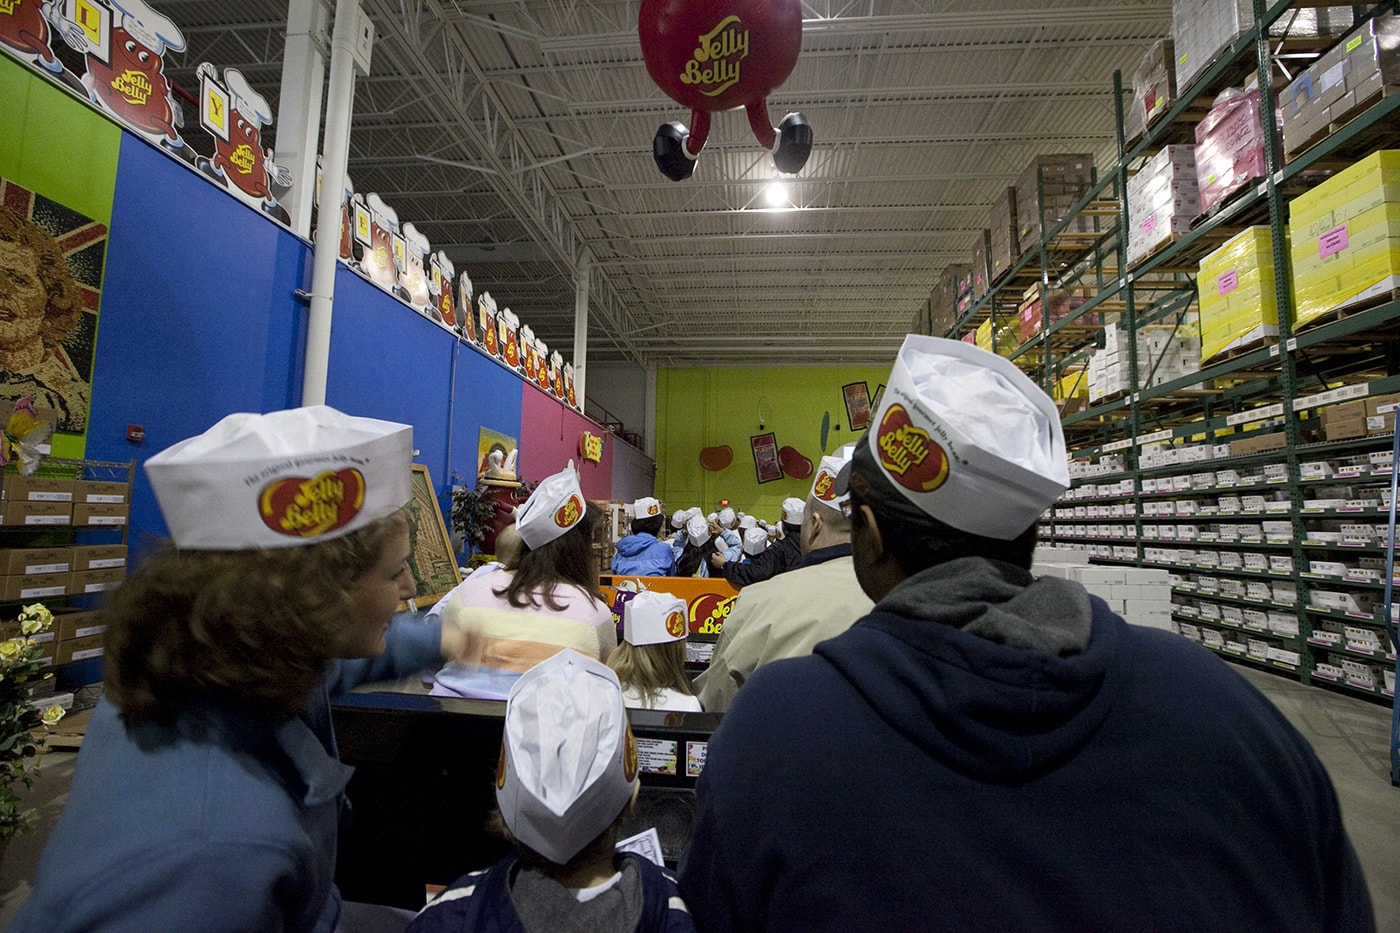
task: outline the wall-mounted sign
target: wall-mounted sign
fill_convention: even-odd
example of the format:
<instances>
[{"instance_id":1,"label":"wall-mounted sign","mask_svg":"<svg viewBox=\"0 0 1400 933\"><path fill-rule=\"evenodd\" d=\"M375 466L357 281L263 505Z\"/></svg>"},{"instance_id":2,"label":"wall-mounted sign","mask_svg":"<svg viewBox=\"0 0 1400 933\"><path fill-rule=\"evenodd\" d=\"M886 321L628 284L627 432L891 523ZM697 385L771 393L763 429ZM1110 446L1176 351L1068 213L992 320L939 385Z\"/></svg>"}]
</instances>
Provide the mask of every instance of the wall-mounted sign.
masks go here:
<instances>
[{"instance_id":1,"label":"wall-mounted sign","mask_svg":"<svg viewBox=\"0 0 1400 933\"><path fill-rule=\"evenodd\" d=\"M604 445L603 437L587 432L583 432L580 437L579 448L580 456L585 460L596 463L601 461L603 455Z\"/></svg>"}]
</instances>

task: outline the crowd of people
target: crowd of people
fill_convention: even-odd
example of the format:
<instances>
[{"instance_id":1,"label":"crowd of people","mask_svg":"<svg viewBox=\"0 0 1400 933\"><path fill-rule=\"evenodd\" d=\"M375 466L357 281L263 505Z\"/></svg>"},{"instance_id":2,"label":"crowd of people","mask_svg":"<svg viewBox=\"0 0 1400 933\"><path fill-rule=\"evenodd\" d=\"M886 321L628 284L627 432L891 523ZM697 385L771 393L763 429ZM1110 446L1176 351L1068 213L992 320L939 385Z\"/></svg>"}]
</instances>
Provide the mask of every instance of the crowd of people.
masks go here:
<instances>
[{"instance_id":1,"label":"crowd of people","mask_svg":"<svg viewBox=\"0 0 1400 933\"><path fill-rule=\"evenodd\" d=\"M1131 626L1075 582L1032 574L1037 520L1068 486L1066 447L1054 403L1009 361L960 342L909 336L865 436L822 460L806 500L788 499L772 526L732 509L666 511L653 496L634 501L631 533L617 542L614 573L650 577L722 576L740 590L707 670L692 683L685 669L686 605L658 582L623 602L619 621L601 597L589 550L599 512L583 497L572 465L539 483L491 565L472 575L420 618L393 612L407 593L408 428L319 409L236 417L146 463L175 544L139 569L111 605L106 693L85 742L71 796L14 930L356 930L356 916L333 885L335 843L348 769L339 764L326 701L330 692L369 677L431 665L434 694L504 699L504 736L495 780L500 832L515 842L512 855L455 881L407 924L411 933L504 930L1276 929L1374 931L1370 897L1328 777L1309 744L1262 695L1206 649L1168 632ZM723 712L698 783L695 825L676 872L616 849L619 828L639 793L638 757L627 708ZM297 482L354 486L336 508L303 515Z\"/></svg>"}]
</instances>

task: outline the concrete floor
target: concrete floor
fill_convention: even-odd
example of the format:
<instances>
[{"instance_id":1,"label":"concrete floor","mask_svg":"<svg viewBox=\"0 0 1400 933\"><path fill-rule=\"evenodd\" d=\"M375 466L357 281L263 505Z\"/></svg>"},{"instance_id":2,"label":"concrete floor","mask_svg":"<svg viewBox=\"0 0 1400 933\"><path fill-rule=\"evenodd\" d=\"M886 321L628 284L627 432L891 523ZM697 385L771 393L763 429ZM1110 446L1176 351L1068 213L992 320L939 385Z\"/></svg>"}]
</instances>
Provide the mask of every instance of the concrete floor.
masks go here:
<instances>
[{"instance_id":1,"label":"concrete floor","mask_svg":"<svg viewBox=\"0 0 1400 933\"><path fill-rule=\"evenodd\" d=\"M1400 933L1400 788L1392 787L1389 777L1389 742L1390 712L1386 707L1236 665L1239 672L1262 690L1312 743L1336 786L1346 825L1368 879L1379 932ZM57 751L44 756L40 780L30 802L41 811L37 831L11 840L0 863L0 929L6 929L29 891L45 837L65 802L77 754Z\"/></svg>"}]
</instances>

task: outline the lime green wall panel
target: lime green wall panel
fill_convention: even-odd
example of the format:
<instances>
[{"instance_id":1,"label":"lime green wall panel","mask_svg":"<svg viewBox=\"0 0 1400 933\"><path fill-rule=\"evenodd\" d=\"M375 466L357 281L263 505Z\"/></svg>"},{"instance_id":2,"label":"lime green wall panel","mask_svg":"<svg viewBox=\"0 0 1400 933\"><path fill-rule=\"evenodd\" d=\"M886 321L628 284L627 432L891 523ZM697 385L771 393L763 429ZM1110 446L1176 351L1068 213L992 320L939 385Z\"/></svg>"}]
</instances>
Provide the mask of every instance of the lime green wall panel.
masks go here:
<instances>
[{"instance_id":1,"label":"lime green wall panel","mask_svg":"<svg viewBox=\"0 0 1400 933\"><path fill-rule=\"evenodd\" d=\"M712 511L724 497L738 508L766 519L777 519L782 500L790 496L806 498L812 480L787 478L759 485L750 446L750 436L773 431L779 447L793 446L817 466L822 454L820 431L823 414L830 413L831 424L826 449L828 453L860 436L848 426L842 387L851 382L866 382L871 397L887 379L890 367L826 367L718 368L714 369L664 368L657 373L656 492L670 511L696 505ZM727 444L735 450L732 464L722 471L708 472L699 465L699 453L704 447ZM759 430L759 402L766 397L773 413Z\"/></svg>"},{"instance_id":2,"label":"lime green wall panel","mask_svg":"<svg viewBox=\"0 0 1400 933\"><path fill-rule=\"evenodd\" d=\"M0 55L0 175L110 227L122 130L84 103L5 55ZM85 451L85 436L61 434L53 439L52 456L81 459Z\"/></svg>"}]
</instances>

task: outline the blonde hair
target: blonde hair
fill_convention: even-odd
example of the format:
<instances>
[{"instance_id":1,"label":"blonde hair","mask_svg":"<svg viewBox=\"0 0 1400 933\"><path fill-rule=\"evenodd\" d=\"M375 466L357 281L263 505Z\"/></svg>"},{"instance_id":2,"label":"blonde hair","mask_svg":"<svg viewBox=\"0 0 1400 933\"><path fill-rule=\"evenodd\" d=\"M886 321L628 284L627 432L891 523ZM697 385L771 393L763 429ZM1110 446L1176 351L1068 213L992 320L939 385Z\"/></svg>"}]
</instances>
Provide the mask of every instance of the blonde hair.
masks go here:
<instances>
[{"instance_id":1,"label":"blonde hair","mask_svg":"<svg viewBox=\"0 0 1400 933\"><path fill-rule=\"evenodd\" d=\"M660 701L662 691L669 688L685 695L693 695L685 668L685 640L638 646L622 641L609 656L606 663L616 673L623 688L637 690L647 705L653 706Z\"/></svg>"}]
</instances>

